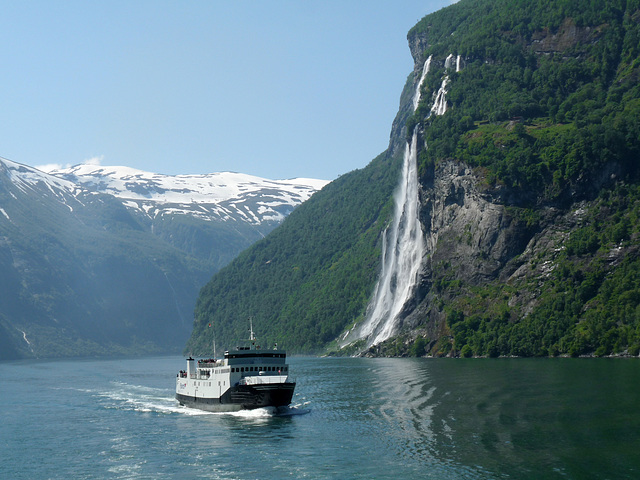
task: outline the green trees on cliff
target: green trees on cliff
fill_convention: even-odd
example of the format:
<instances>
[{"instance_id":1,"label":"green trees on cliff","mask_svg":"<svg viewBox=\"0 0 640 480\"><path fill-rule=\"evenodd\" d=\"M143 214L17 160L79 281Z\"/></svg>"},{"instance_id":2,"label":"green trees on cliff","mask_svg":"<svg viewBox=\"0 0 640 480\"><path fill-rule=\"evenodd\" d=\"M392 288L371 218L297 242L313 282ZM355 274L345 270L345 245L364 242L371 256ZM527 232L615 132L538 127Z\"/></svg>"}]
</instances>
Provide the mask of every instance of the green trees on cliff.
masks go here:
<instances>
[{"instance_id":1,"label":"green trees on cliff","mask_svg":"<svg viewBox=\"0 0 640 480\"><path fill-rule=\"evenodd\" d=\"M425 141L429 146L422 158L421 169L423 173L440 158L456 158L472 166L486 168L488 181L492 186L498 182L518 191L524 201L556 201L581 178L592 175L604 166L617 161L626 172L635 168L635 161L640 154L640 88L638 80L640 44L637 18L640 5L639 1L549 2L470 1L461 4L459 10L473 12L448 32L441 30L443 21L451 17L460 20L460 11L445 9L423 20L409 34L424 31L432 46L423 55L461 54L467 62L461 72L451 74L448 96L449 110L443 117L425 117L421 110Z\"/></svg>"},{"instance_id":2,"label":"green trees on cliff","mask_svg":"<svg viewBox=\"0 0 640 480\"><path fill-rule=\"evenodd\" d=\"M458 292L441 291L449 301L447 322L453 336L452 348L461 355L546 355L595 353L599 355L640 350L640 297L635 273L640 265L634 246L640 237L638 172L640 157L640 1L478 1L461 2L458 9L446 9L424 19L408 35L426 34L430 45L423 55L461 54L467 60L462 72L450 72L449 109L443 117L428 117L419 109L411 123L422 123L425 143L430 147L421 154L420 170L425 178L440 160L450 158L463 161L485 177L487 191L503 190L520 214L532 218L544 207L566 208L579 199L598 199L583 223L572 230L547 277L527 285L539 295L536 308L528 314L507 303L515 292L498 281L479 289L457 283ZM627 254L615 263L610 259L622 247ZM443 282L434 277L434 285L442 287Z\"/></svg>"},{"instance_id":3,"label":"green trees on cliff","mask_svg":"<svg viewBox=\"0 0 640 480\"><path fill-rule=\"evenodd\" d=\"M439 339L405 332L380 349L391 354L519 355L528 356L603 354L640 351L640 176L640 0L465 0L426 17L409 32L410 41L419 36L426 48L421 57L434 56L434 67L424 83L423 102L406 124L409 135L418 124L422 131L419 171L424 188L440 161L451 159L464 162L481 178L483 192L506 205L509 214L536 232L549 209L568 212L582 204L580 221L570 227L558 249L527 260L534 275L510 284L502 278L479 285L467 283L449 268L438 269L426 283L446 321ZM364 169L341 177L296 210L276 231L244 253L203 288L197 305L194 333L186 349L195 353L207 351L211 338L205 333L207 324L214 321L220 342L228 346L245 337L248 317L255 317L254 327L265 342L281 341L293 352L319 352L362 318L378 274L381 232L391 216L392 194L397 181L399 159L383 154ZM441 85L444 59L451 53L465 58L461 72L449 71L448 110L444 116L429 116L431 95ZM532 299L527 304L512 300L528 295Z\"/></svg>"},{"instance_id":4,"label":"green trees on cliff","mask_svg":"<svg viewBox=\"0 0 640 480\"><path fill-rule=\"evenodd\" d=\"M467 296L467 303L451 309L448 314L448 322L454 336L454 348L475 355L555 356L561 354L579 355L586 354L607 355L626 351L635 356L640 352L640 259L638 255L637 239L640 235L640 185L620 185L612 190L605 190L583 215L580 227L573 230L564 244L565 249L559 253L543 285L528 285L531 290L538 289L539 304L531 313L518 321L514 321L514 313L499 285L489 285ZM490 298L494 301L490 310L481 305L480 298ZM621 255L622 249L631 249L631 255Z\"/></svg>"},{"instance_id":5,"label":"green trees on cliff","mask_svg":"<svg viewBox=\"0 0 640 480\"><path fill-rule=\"evenodd\" d=\"M296 352L318 352L339 335L347 325L354 322L362 315L377 276L380 234L391 214L392 194L397 182L399 162L381 154L365 168L342 176L295 210L285 222L269 236L246 251L214 277L202 290L196 307L194 332L187 346L188 352L203 353L211 351L211 335L207 330L209 323L214 323L219 346L231 348L247 337L248 318L253 316L256 335L266 345L276 342Z\"/></svg>"}]
</instances>

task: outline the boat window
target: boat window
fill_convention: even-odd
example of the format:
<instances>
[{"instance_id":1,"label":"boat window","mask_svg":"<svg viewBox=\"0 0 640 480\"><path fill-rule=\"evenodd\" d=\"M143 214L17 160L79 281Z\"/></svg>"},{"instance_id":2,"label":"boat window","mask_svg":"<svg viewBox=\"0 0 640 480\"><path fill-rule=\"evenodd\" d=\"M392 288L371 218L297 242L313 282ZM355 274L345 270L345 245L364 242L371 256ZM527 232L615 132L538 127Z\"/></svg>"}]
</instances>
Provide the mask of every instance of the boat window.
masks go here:
<instances>
[{"instance_id":1,"label":"boat window","mask_svg":"<svg viewBox=\"0 0 640 480\"><path fill-rule=\"evenodd\" d=\"M244 372L245 370L245 368L243 367L241 367L241 372Z\"/></svg>"}]
</instances>

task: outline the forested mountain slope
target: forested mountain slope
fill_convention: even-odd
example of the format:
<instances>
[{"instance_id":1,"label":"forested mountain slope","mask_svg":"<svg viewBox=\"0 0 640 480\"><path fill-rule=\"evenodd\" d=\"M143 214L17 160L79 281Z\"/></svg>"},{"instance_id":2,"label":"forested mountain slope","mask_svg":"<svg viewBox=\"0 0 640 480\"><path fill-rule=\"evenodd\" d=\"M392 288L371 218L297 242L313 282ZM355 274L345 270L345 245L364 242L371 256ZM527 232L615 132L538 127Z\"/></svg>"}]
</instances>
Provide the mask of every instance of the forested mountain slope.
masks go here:
<instances>
[{"instance_id":1,"label":"forested mountain slope","mask_svg":"<svg viewBox=\"0 0 640 480\"><path fill-rule=\"evenodd\" d=\"M393 126L389 150L365 169L350 174L308 202L267 239L246 252L202 290L189 350L203 349L210 341L204 326L213 321L224 343L242 337L247 317L252 315L270 340L281 339L294 351L320 351L364 318L379 267L380 234L389 221L392 189L403 144L417 127L419 134L420 216L425 246L419 283L396 321L396 337L368 350L373 355L530 355L638 353L640 346L640 262L638 255L640 196L638 165L640 156L640 1L464 0L424 18L407 35L416 66L402 95L399 114ZM428 58L432 65L423 84L420 105L411 116L410 95ZM443 92L443 115L431 115L438 90ZM373 168L378 168L384 181L371 186ZM333 205L322 212L321 201ZM350 199L344 205L333 198ZM356 343L348 352L363 348ZM450 58L460 59L453 68Z\"/></svg>"},{"instance_id":2,"label":"forested mountain slope","mask_svg":"<svg viewBox=\"0 0 640 480\"><path fill-rule=\"evenodd\" d=\"M260 341L267 343L282 341L299 352L317 352L341 332L347 319L356 320L362 315L376 277L379 253L379 235L391 213L391 195L396 184L398 163L382 154L365 168L344 175L327 186L298 208L271 234L243 252L229 265L220 271L201 291L196 308L194 331L186 349L195 352L209 352L212 342L212 332L207 326L213 322L219 345L230 347L246 337L250 317L254 317L254 328Z\"/></svg>"}]
</instances>

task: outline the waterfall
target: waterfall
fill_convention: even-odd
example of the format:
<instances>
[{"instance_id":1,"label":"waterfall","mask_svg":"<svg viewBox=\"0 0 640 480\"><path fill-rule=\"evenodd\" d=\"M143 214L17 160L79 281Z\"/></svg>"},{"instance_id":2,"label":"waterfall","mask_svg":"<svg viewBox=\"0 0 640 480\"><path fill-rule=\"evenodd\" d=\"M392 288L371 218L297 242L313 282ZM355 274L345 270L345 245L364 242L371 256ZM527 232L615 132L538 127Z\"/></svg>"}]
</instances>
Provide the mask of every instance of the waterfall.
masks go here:
<instances>
[{"instance_id":1,"label":"waterfall","mask_svg":"<svg viewBox=\"0 0 640 480\"><path fill-rule=\"evenodd\" d=\"M445 69L451 69L453 64L454 55L452 54L451 54L447 56L445 60Z\"/></svg>"},{"instance_id":2,"label":"waterfall","mask_svg":"<svg viewBox=\"0 0 640 480\"><path fill-rule=\"evenodd\" d=\"M423 237L418 214L419 208L417 167L417 129L413 133L411 143L406 145L405 149L401 181L395 196L394 222L383 232L382 269L374 294L372 302L368 308L368 315L359 333L359 338L366 338L369 345L377 344L387 339L394 333L396 317L400 312L418 280L423 248ZM429 71L432 57L430 55L425 63L413 97L413 106L414 112L420 101L422 84Z\"/></svg>"},{"instance_id":3,"label":"waterfall","mask_svg":"<svg viewBox=\"0 0 640 480\"><path fill-rule=\"evenodd\" d=\"M401 183L395 197L395 207L393 224L383 233L383 266L370 309L370 313L360 333L361 338L367 338L370 345L379 343L390 337L394 332L396 318L404 306L418 280L423 250L423 237L418 214L419 208L417 170L417 139L418 135L416 130L405 150Z\"/></svg>"},{"instance_id":4,"label":"waterfall","mask_svg":"<svg viewBox=\"0 0 640 480\"><path fill-rule=\"evenodd\" d=\"M441 84L441 86L437 93L436 92L434 103L431 109L432 113L439 116L446 113L447 106L445 97L447 92L446 88L447 88L449 81L449 77L446 73ZM454 55L450 54L445 61L445 70L453 69L455 60L455 71L458 72L461 70L461 62L462 60L461 55L457 55L454 60Z\"/></svg>"},{"instance_id":5,"label":"waterfall","mask_svg":"<svg viewBox=\"0 0 640 480\"><path fill-rule=\"evenodd\" d=\"M443 115L446 111L446 100L445 98L447 93L446 88L449 81L448 76L445 76L442 82L441 86L436 95L434 103L432 107L431 112L437 115Z\"/></svg>"},{"instance_id":6,"label":"waterfall","mask_svg":"<svg viewBox=\"0 0 640 480\"><path fill-rule=\"evenodd\" d=\"M401 181L398 189L395 194L395 206L393 222L382 234L382 269L372 300L367 309L367 317L357 333L358 338L366 339L368 347L382 342L394 334L398 325L397 319L418 282L424 248L424 240L419 215L419 205L417 165L417 149L418 133L417 128L413 132L411 142L406 145L405 149ZM449 80L446 74L436 95L431 113L442 116L446 111L446 90ZM413 109L416 110L420 102L422 85L431 65L432 58L430 55L425 63L413 97ZM451 54L445 61L445 68L460 68L460 55L456 60Z\"/></svg>"},{"instance_id":7,"label":"waterfall","mask_svg":"<svg viewBox=\"0 0 640 480\"><path fill-rule=\"evenodd\" d=\"M413 99L413 110L415 111L419 104L421 97L421 88L425 78L429 70L431 62L432 56L429 56L425 62L420 79L416 88Z\"/></svg>"}]
</instances>

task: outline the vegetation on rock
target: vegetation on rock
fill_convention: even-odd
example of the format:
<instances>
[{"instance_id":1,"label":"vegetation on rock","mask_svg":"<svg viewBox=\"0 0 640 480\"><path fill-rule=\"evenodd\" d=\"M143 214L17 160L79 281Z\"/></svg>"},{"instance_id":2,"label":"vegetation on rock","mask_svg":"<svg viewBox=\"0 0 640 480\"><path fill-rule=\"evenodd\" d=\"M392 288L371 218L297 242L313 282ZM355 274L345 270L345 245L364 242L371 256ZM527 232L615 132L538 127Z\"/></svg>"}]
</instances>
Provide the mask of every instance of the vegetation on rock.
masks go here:
<instances>
[{"instance_id":1,"label":"vegetation on rock","mask_svg":"<svg viewBox=\"0 0 640 480\"><path fill-rule=\"evenodd\" d=\"M423 200L421 215L426 236L431 234L435 204L464 201L464 191L449 198L430 197L443 165L453 163L471 171L482 201L498 210L501 230L519 231L519 235L501 235L502 231L473 233L477 224L435 239L412 309L397 336L365 352L372 355L528 356L638 354L640 350L640 219L640 0L464 0L424 18L408 34L418 73L427 57L432 55L432 68L423 85L422 101L403 129L398 126L410 114L406 87L390 143L392 148L364 169L341 177L294 212L276 231L247 251L214 278L201 292L193 335L186 349L195 352L207 350L211 340L206 328L211 321L225 346L245 336L249 316L268 342L280 340L293 352L317 352L327 349L338 352L336 339L363 318L379 269L381 234L391 215L392 194L398 174L398 145L418 126L420 133L419 171ZM440 86L444 75L448 75L447 112L441 116L429 115L434 93ZM476 241L478 235L510 242L497 258L490 244ZM444 60L450 54L462 56L463 68L458 72L444 69Z\"/></svg>"}]
</instances>

